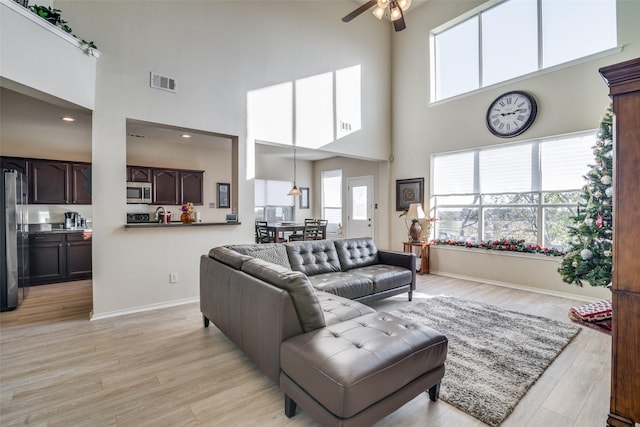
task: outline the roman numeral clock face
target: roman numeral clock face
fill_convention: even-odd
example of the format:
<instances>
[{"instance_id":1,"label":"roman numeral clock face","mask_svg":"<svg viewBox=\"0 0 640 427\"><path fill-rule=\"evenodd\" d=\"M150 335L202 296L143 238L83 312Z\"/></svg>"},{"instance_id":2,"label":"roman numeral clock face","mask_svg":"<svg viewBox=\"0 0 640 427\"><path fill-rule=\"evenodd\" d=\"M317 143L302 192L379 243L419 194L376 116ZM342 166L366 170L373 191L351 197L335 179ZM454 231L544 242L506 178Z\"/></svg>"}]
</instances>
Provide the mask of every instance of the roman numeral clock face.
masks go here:
<instances>
[{"instance_id":1,"label":"roman numeral clock face","mask_svg":"<svg viewBox=\"0 0 640 427\"><path fill-rule=\"evenodd\" d=\"M527 130L533 123L536 117L537 111L537 106L534 98L530 95L524 92L518 91L512 91L504 94L500 96L488 107L486 120L489 131L499 137L513 137L521 134Z\"/></svg>"}]
</instances>

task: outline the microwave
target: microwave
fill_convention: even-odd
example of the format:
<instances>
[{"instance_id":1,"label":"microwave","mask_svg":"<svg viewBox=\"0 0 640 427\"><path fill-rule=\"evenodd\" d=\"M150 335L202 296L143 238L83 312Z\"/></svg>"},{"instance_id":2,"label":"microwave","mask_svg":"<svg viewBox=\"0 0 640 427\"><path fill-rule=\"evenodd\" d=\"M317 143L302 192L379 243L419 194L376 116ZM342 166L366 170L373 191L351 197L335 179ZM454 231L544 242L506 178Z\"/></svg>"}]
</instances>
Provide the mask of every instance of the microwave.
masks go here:
<instances>
[{"instance_id":1,"label":"microwave","mask_svg":"<svg viewBox=\"0 0 640 427\"><path fill-rule=\"evenodd\" d=\"M127 204L150 204L152 201L152 184L145 182L127 182L126 192L127 194Z\"/></svg>"}]
</instances>

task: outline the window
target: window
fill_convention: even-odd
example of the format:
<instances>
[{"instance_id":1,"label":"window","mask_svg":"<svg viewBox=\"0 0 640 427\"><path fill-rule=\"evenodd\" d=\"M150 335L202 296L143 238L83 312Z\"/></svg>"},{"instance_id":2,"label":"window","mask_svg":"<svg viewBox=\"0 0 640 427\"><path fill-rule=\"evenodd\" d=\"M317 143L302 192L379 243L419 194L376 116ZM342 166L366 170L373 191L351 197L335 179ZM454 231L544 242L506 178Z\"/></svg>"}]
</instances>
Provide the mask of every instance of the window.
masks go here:
<instances>
[{"instance_id":1,"label":"window","mask_svg":"<svg viewBox=\"0 0 640 427\"><path fill-rule=\"evenodd\" d=\"M255 220L265 220L269 222L290 221L294 221L294 196L288 196L287 194L293 185L293 181L283 181L255 179L255 186L254 200L255 206Z\"/></svg>"},{"instance_id":2,"label":"window","mask_svg":"<svg viewBox=\"0 0 640 427\"><path fill-rule=\"evenodd\" d=\"M507 0L497 4L491 2L433 31L431 37L433 72L432 101L437 101L597 53L617 46L616 0L569 1L565 0Z\"/></svg>"},{"instance_id":3,"label":"window","mask_svg":"<svg viewBox=\"0 0 640 427\"><path fill-rule=\"evenodd\" d=\"M337 226L337 225L342 223L342 196L341 192L342 188L342 170L334 170L332 171L326 171L322 172L322 200L323 218L328 220L328 224Z\"/></svg>"},{"instance_id":4,"label":"window","mask_svg":"<svg viewBox=\"0 0 640 427\"><path fill-rule=\"evenodd\" d=\"M585 183L583 178L593 160L592 148L595 143L595 132L591 131L577 134L453 153L434 155L432 180L435 215L439 220L435 225L435 238L476 242L482 240L505 239L520 239L546 247L564 247L568 242L567 226L570 216L575 213L582 188Z\"/></svg>"}]
</instances>

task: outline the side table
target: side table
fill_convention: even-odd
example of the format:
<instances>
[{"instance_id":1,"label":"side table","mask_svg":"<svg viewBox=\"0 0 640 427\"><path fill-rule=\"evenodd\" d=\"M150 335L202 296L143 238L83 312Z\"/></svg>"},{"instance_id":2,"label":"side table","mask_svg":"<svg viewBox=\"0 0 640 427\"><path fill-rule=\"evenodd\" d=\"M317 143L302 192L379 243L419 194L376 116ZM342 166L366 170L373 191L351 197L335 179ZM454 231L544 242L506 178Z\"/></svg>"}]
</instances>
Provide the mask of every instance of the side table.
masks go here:
<instances>
[{"instance_id":1,"label":"side table","mask_svg":"<svg viewBox=\"0 0 640 427\"><path fill-rule=\"evenodd\" d=\"M403 242L403 252L407 253L411 253L414 247L420 247L420 253L421 263L419 273L421 274L430 273L430 244L427 242Z\"/></svg>"}]
</instances>

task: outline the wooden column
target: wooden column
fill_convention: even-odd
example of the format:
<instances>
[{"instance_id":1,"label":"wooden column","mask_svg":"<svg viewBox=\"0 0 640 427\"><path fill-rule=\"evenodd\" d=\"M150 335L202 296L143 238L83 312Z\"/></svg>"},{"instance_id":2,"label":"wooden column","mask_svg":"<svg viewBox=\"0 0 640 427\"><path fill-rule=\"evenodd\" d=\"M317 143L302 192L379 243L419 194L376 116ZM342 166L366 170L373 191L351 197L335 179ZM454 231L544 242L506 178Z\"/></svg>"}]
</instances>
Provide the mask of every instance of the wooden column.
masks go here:
<instances>
[{"instance_id":1,"label":"wooden column","mask_svg":"<svg viewBox=\"0 0 640 427\"><path fill-rule=\"evenodd\" d=\"M629 427L640 421L640 255L636 247L640 241L640 58L601 68L599 71L609 86L609 94L613 101L614 121L614 186L613 209L613 278L612 297L613 311L612 334L612 359L610 411L607 422L610 427Z\"/></svg>"}]
</instances>

